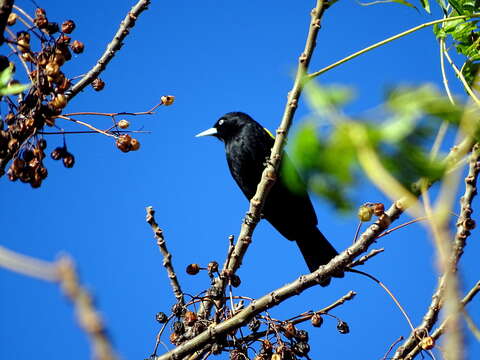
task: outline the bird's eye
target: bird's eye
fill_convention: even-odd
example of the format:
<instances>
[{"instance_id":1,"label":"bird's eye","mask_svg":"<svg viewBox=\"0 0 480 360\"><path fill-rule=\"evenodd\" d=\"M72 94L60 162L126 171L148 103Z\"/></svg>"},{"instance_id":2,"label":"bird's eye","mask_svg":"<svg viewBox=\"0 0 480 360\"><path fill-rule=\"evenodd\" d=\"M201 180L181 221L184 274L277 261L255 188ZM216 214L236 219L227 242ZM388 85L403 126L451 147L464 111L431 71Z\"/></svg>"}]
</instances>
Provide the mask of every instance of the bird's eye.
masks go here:
<instances>
[{"instance_id":1,"label":"bird's eye","mask_svg":"<svg viewBox=\"0 0 480 360\"><path fill-rule=\"evenodd\" d=\"M224 123L224 119L220 119L222 120L219 120L218 125L222 125Z\"/></svg>"}]
</instances>

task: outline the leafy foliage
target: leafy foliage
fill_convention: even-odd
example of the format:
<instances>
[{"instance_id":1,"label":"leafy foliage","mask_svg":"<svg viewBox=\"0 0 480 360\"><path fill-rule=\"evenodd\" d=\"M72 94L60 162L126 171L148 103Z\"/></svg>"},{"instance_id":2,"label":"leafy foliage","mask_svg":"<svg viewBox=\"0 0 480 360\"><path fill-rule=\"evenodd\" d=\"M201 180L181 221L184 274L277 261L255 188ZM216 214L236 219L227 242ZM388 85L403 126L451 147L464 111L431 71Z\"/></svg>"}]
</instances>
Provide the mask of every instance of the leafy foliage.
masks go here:
<instances>
[{"instance_id":1,"label":"leafy foliage","mask_svg":"<svg viewBox=\"0 0 480 360\"><path fill-rule=\"evenodd\" d=\"M480 30L478 26L478 20L471 20L467 21L460 19L446 22L441 25L435 25L433 30L438 39L450 40L451 44L459 54L465 55L466 59L462 68L462 73L470 87L474 84L476 74L478 73L480 62ZM448 13L448 17L452 17L462 15L477 15L480 8L480 0L448 0L453 10ZM443 7L445 14L448 8Z\"/></svg>"},{"instance_id":2,"label":"leafy foliage","mask_svg":"<svg viewBox=\"0 0 480 360\"><path fill-rule=\"evenodd\" d=\"M348 117L342 112L342 108L351 97L352 92L347 89L338 87L322 88L311 82L305 87L308 101L314 112L310 118L300 126L293 137L290 152L294 163L312 191L323 197L339 210L349 210L354 202L352 195L362 176L366 175L371 179L385 172L408 190L413 191L412 184L421 177L430 181L441 179L446 169L446 165L441 156L431 156L429 147L433 144L437 128L443 120L457 126L466 119L464 108L453 104L433 87L428 85L415 88L407 87L400 87L390 90L383 105L385 120ZM288 166L283 169L289 184L295 188L298 183ZM372 167L364 164L370 161L381 171L372 173ZM469 129L476 132L476 122Z\"/></svg>"},{"instance_id":3,"label":"leafy foliage","mask_svg":"<svg viewBox=\"0 0 480 360\"><path fill-rule=\"evenodd\" d=\"M11 82L13 73L13 66L11 65L6 68L0 73L0 96L10 95L14 95L18 94L27 89L30 86Z\"/></svg>"}]
</instances>

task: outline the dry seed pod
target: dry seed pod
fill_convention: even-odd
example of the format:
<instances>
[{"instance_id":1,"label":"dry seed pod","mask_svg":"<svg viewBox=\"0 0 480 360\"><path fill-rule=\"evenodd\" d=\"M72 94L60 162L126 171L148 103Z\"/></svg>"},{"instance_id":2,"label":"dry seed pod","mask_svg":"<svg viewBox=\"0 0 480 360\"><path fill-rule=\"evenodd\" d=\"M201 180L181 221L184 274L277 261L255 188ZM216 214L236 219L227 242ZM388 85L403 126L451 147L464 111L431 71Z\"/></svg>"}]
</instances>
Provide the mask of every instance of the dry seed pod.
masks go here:
<instances>
[{"instance_id":1,"label":"dry seed pod","mask_svg":"<svg viewBox=\"0 0 480 360\"><path fill-rule=\"evenodd\" d=\"M137 151L140 147L140 143L137 139L133 138L132 138L130 142L131 150L133 151Z\"/></svg>"},{"instance_id":2,"label":"dry seed pod","mask_svg":"<svg viewBox=\"0 0 480 360\"><path fill-rule=\"evenodd\" d=\"M376 216L381 216L384 212L384 204L382 203L376 203L374 206L373 210L373 214Z\"/></svg>"},{"instance_id":3,"label":"dry seed pod","mask_svg":"<svg viewBox=\"0 0 480 360\"><path fill-rule=\"evenodd\" d=\"M63 157L63 163L66 168L71 168L74 166L75 160L74 156L71 153L67 152L66 152Z\"/></svg>"},{"instance_id":4,"label":"dry seed pod","mask_svg":"<svg viewBox=\"0 0 480 360\"><path fill-rule=\"evenodd\" d=\"M105 86L105 82L99 78L97 78L92 82L92 86L95 91L102 91Z\"/></svg>"},{"instance_id":5,"label":"dry seed pod","mask_svg":"<svg viewBox=\"0 0 480 360\"><path fill-rule=\"evenodd\" d=\"M195 264L189 264L186 268L186 270L187 274L191 275L195 275L199 273L200 269L200 267L199 265L194 263Z\"/></svg>"},{"instance_id":6,"label":"dry seed pod","mask_svg":"<svg viewBox=\"0 0 480 360\"><path fill-rule=\"evenodd\" d=\"M51 102L52 106L57 109L63 109L67 104L67 99L65 95L63 94L57 94L53 100Z\"/></svg>"},{"instance_id":7,"label":"dry seed pod","mask_svg":"<svg viewBox=\"0 0 480 360\"><path fill-rule=\"evenodd\" d=\"M195 313L191 311L186 311L185 315L184 316L184 321L187 326L191 326L197 321L197 317L196 313Z\"/></svg>"},{"instance_id":8,"label":"dry seed pod","mask_svg":"<svg viewBox=\"0 0 480 360\"><path fill-rule=\"evenodd\" d=\"M156 321L160 323L165 323L168 319L167 315L163 312L158 312L156 315Z\"/></svg>"},{"instance_id":9,"label":"dry seed pod","mask_svg":"<svg viewBox=\"0 0 480 360\"><path fill-rule=\"evenodd\" d=\"M163 105L168 106L172 105L174 103L175 97L171 95L165 95L167 96L162 96L161 99Z\"/></svg>"},{"instance_id":10,"label":"dry seed pod","mask_svg":"<svg viewBox=\"0 0 480 360\"><path fill-rule=\"evenodd\" d=\"M70 46L70 47L75 54L79 54L83 52L84 50L84 44L81 42L77 40L75 40Z\"/></svg>"},{"instance_id":11,"label":"dry seed pod","mask_svg":"<svg viewBox=\"0 0 480 360\"><path fill-rule=\"evenodd\" d=\"M63 33L70 34L73 32L76 26L73 20L67 20L63 22L61 29Z\"/></svg>"},{"instance_id":12,"label":"dry seed pod","mask_svg":"<svg viewBox=\"0 0 480 360\"><path fill-rule=\"evenodd\" d=\"M51 153L51 158L54 160L60 160L64 155L66 151L64 147L56 147Z\"/></svg>"},{"instance_id":13,"label":"dry seed pod","mask_svg":"<svg viewBox=\"0 0 480 360\"><path fill-rule=\"evenodd\" d=\"M358 218L363 222L367 222L371 220L373 213L372 207L364 205L358 209Z\"/></svg>"},{"instance_id":14,"label":"dry seed pod","mask_svg":"<svg viewBox=\"0 0 480 360\"><path fill-rule=\"evenodd\" d=\"M15 13L10 13L7 20L7 25L9 26L13 26L15 24L18 17L19 16Z\"/></svg>"},{"instance_id":15,"label":"dry seed pod","mask_svg":"<svg viewBox=\"0 0 480 360\"><path fill-rule=\"evenodd\" d=\"M126 129L128 128L130 124L127 120L123 119L119 121L118 120L117 126L118 124L118 127L122 129Z\"/></svg>"},{"instance_id":16,"label":"dry seed pod","mask_svg":"<svg viewBox=\"0 0 480 360\"><path fill-rule=\"evenodd\" d=\"M435 341L431 336L427 336L420 341L420 345L423 350L431 350L435 345Z\"/></svg>"}]
</instances>

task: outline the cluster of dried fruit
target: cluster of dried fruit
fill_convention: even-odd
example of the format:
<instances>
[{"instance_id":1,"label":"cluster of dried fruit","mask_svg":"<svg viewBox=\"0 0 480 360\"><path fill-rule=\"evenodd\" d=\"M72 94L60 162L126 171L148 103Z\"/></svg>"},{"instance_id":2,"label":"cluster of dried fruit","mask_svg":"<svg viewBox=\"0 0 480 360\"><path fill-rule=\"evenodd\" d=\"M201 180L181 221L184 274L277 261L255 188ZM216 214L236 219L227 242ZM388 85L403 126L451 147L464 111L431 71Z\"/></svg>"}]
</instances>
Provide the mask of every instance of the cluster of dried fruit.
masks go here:
<instances>
[{"instance_id":1,"label":"cluster of dried fruit","mask_svg":"<svg viewBox=\"0 0 480 360\"><path fill-rule=\"evenodd\" d=\"M29 69L28 73L31 83L30 89L25 93L21 93L16 99L12 96L5 96L1 99L7 106L9 110L0 121L0 176L5 173L5 169L9 163L8 178L13 181L19 179L35 188L39 187L48 174L47 170L43 163L47 143L40 133L45 125L54 127L56 118L67 104L66 92L72 85L71 80L62 72L62 66L68 61L72 59L72 53L79 54L83 52L85 46L79 40L72 41L69 35L75 30L75 23L71 20L64 21L60 27L58 23L49 21L45 10L37 8L33 19L23 12L16 13L12 12L8 18L7 23L9 29L15 25L18 19L25 27L30 23L29 28L17 32L15 38L6 38L6 42L16 46L18 56L24 67ZM62 158L65 167L71 168L74 163L74 157L64 147L55 149L51 154L52 158ZM4 56L0 56L0 72L10 66L15 69L15 64ZM32 45L32 39L38 40Z\"/></svg>"},{"instance_id":2,"label":"cluster of dried fruit","mask_svg":"<svg viewBox=\"0 0 480 360\"><path fill-rule=\"evenodd\" d=\"M342 334L348 334L351 330L346 322L329 313L321 312L308 312L299 315L292 320L282 321L272 318L267 314L260 314L253 318L247 325L248 330L235 329L227 334L216 335L215 342L210 345L209 351L215 355L225 352L229 352L230 358L239 360L252 358L250 351L254 351L254 360L295 360L299 358L309 358L310 347L309 342L309 333L305 330L297 328L297 324L309 321L313 327L320 328L323 323L323 317L327 315L337 320L336 330ZM200 296L194 297L192 301L186 304L178 303L174 305L170 317L162 312L156 313L156 320L165 327L166 323L173 321L171 326L170 341L174 345L178 346L191 339L212 325L230 319L233 311L226 306L220 305L225 299L221 291L213 286ZM223 273L219 275L219 264L215 261L211 261L205 268L195 263L189 264L186 268L187 275L197 275L202 271L207 272L214 285L214 275L227 277L233 287L240 285L240 279L234 281L234 276ZM201 318L199 314L188 309L199 300L206 301L215 301L219 307L212 319ZM234 305L236 312L243 308L243 300Z\"/></svg>"}]
</instances>

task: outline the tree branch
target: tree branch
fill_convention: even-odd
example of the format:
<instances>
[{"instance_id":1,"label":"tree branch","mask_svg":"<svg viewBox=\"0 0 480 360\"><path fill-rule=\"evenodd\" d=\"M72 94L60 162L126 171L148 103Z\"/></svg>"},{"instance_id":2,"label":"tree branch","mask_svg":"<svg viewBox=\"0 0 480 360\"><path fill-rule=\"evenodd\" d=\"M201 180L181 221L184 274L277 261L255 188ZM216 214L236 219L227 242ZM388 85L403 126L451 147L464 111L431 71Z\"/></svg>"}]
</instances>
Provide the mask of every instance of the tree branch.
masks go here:
<instances>
[{"instance_id":1,"label":"tree branch","mask_svg":"<svg viewBox=\"0 0 480 360\"><path fill-rule=\"evenodd\" d=\"M91 70L77 83L66 94L68 101L69 101L98 77L101 72L105 70L108 64L123 45L122 41L127 37L131 28L133 28L138 17L141 13L147 9L151 1L149 0L139 0L132 8L121 23L119 28L114 36L113 40L108 45L104 53Z\"/></svg>"},{"instance_id":2,"label":"tree branch","mask_svg":"<svg viewBox=\"0 0 480 360\"><path fill-rule=\"evenodd\" d=\"M466 306L480 291L480 280L474 286L465 296L461 301L462 308ZM444 333L450 319L447 317L442 323L431 335L432 339L438 340ZM421 346L418 344L405 356L404 360L411 360L422 350Z\"/></svg>"},{"instance_id":3,"label":"tree branch","mask_svg":"<svg viewBox=\"0 0 480 360\"><path fill-rule=\"evenodd\" d=\"M475 144L470 158L469 171L465 179L465 191L463 196L460 201L461 203L461 212L456 224L457 230L455 237L452 255L450 261L451 266L454 267L453 271L456 271L457 266L466 244L466 240L475 225L474 220L470 217L473 211L471 207L472 202L477 192L476 185L480 169L479 163L480 157L480 148L478 144ZM410 353L414 347L418 346L419 341L418 333L428 333L437 321L439 313L443 305L444 295L447 277L444 273L439 280L437 288L432 297L431 303L423 319L421 324L417 327L397 350L391 360L403 359L405 355Z\"/></svg>"},{"instance_id":4,"label":"tree branch","mask_svg":"<svg viewBox=\"0 0 480 360\"><path fill-rule=\"evenodd\" d=\"M254 230L260 219L261 213L267 196L275 181L282 156L282 151L285 144L287 134L297 107L298 101L302 92L304 79L307 73L311 57L315 48L317 35L320 28L320 21L323 14L328 5L328 1L321 0L317 0L316 6L311 13L311 20L304 50L298 60L297 71L293 86L288 95L287 101L282 119L276 134L275 140L268 163L262 174L261 180L257 187L256 193L251 200L248 212L246 216L245 220L242 224L239 236L227 267L224 268L222 272L223 276L217 277L214 286L224 294L228 278L226 274L230 275L235 273L240 266L244 255L247 250L252 238ZM201 305L200 314L204 316L209 313L212 305L209 301Z\"/></svg>"},{"instance_id":5,"label":"tree branch","mask_svg":"<svg viewBox=\"0 0 480 360\"><path fill-rule=\"evenodd\" d=\"M163 234L163 230L159 228L159 227L155 220L154 216L155 212L152 206L146 208L147 215L146 220L151 227L154 233L159 249L163 256L163 266L166 268L172 289L178 303L184 305L184 296L182 291L172 264L171 259L172 255L168 250L166 244Z\"/></svg>"}]
</instances>

